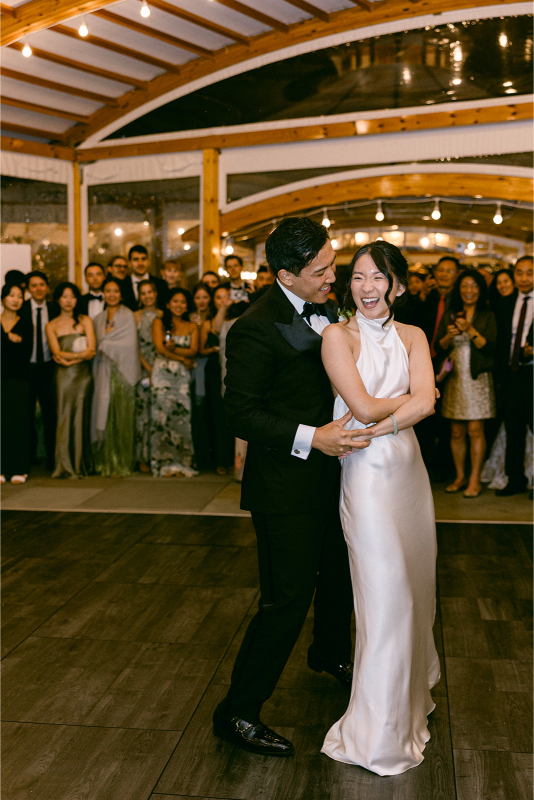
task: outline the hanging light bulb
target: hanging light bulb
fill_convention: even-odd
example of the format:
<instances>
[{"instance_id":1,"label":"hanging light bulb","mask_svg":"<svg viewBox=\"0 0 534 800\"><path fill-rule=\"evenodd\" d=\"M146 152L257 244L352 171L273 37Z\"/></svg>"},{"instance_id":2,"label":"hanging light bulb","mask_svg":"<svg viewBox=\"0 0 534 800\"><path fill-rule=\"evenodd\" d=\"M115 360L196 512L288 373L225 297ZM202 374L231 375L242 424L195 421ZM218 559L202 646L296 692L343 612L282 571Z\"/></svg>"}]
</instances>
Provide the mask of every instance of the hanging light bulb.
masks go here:
<instances>
[{"instance_id":1,"label":"hanging light bulb","mask_svg":"<svg viewBox=\"0 0 534 800\"><path fill-rule=\"evenodd\" d=\"M436 221L440 219L441 218L441 214L439 205L439 201L436 197L434 208L431 214L432 219Z\"/></svg>"},{"instance_id":2,"label":"hanging light bulb","mask_svg":"<svg viewBox=\"0 0 534 800\"><path fill-rule=\"evenodd\" d=\"M381 201L378 201L376 214L375 215L375 219L380 222L384 220L384 213L383 213Z\"/></svg>"},{"instance_id":3,"label":"hanging light bulb","mask_svg":"<svg viewBox=\"0 0 534 800\"><path fill-rule=\"evenodd\" d=\"M233 254L234 250L233 244L233 240L231 237L227 237L225 244L224 251L225 255L229 255Z\"/></svg>"},{"instance_id":4,"label":"hanging light bulb","mask_svg":"<svg viewBox=\"0 0 534 800\"><path fill-rule=\"evenodd\" d=\"M78 32L81 37L85 37L88 35L89 31L86 22L86 18L83 14L82 21L78 30Z\"/></svg>"},{"instance_id":5,"label":"hanging light bulb","mask_svg":"<svg viewBox=\"0 0 534 800\"><path fill-rule=\"evenodd\" d=\"M501 224L503 221L502 213L501 204L500 202L497 202L497 209L495 214L493 218L493 222L496 224Z\"/></svg>"},{"instance_id":6,"label":"hanging light bulb","mask_svg":"<svg viewBox=\"0 0 534 800\"><path fill-rule=\"evenodd\" d=\"M22 55L25 57L29 57L32 55L32 51L31 47L29 43L28 37L26 37L24 41L24 45L22 51Z\"/></svg>"},{"instance_id":7,"label":"hanging light bulb","mask_svg":"<svg viewBox=\"0 0 534 800\"><path fill-rule=\"evenodd\" d=\"M146 18L150 16L151 12L147 2L147 0L143 0L143 2L140 11L142 17Z\"/></svg>"},{"instance_id":8,"label":"hanging light bulb","mask_svg":"<svg viewBox=\"0 0 534 800\"><path fill-rule=\"evenodd\" d=\"M322 225L327 228L329 228L331 224L331 222L329 218L328 213L326 208L323 208L323 214Z\"/></svg>"},{"instance_id":9,"label":"hanging light bulb","mask_svg":"<svg viewBox=\"0 0 534 800\"><path fill-rule=\"evenodd\" d=\"M183 227L179 227L177 231L178 235L180 235L180 236L184 234L185 230Z\"/></svg>"}]
</instances>

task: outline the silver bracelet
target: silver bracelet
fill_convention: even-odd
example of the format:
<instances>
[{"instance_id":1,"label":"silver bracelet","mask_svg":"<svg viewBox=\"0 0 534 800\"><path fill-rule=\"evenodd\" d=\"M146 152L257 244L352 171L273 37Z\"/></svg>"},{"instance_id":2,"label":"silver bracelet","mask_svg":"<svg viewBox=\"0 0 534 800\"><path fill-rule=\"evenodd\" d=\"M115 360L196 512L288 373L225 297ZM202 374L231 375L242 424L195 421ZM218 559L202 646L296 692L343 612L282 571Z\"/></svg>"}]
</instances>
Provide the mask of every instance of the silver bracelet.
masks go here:
<instances>
[{"instance_id":1,"label":"silver bracelet","mask_svg":"<svg viewBox=\"0 0 534 800\"><path fill-rule=\"evenodd\" d=\"M392 419L394 427L393 434L394 436L398 435L399 431L397 422L393 414L389 414L388 416Z\"/></svg>"}]
</instances>

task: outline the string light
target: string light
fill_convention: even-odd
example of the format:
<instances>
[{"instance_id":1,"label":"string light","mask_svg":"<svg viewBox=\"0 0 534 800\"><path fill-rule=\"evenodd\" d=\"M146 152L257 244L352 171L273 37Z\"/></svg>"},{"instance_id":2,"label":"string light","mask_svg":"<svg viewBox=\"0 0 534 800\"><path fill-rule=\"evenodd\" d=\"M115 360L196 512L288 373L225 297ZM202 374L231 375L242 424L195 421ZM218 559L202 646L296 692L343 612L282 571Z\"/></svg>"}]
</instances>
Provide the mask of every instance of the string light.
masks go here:
<instances>
[{"instance_id":1,"label":"string light","mask_svg":"<svg viewBox=\"0 0 534 800\"><path fill-rule=\"evenodd\" d=\"M334 238L335 239L331 239L331 244L334 249L337 249L339 245L338 242L338 240Z\"/></svg>"},{"instance_id":2,"label":"string light","mask_svg":"<svg viewBox=\"0 0 534 800\"><path fill-rule=\"evenodd\" d=\"M493 222L498 225L502 223L503 221L502 213L501 204L500 202L497 202L497 209L495 214L493 218Z\"/></svg>"},{"instance_id":3,"label":"string light","mask_svg":"<svg viewBox=\"0 0 534 800\"><path fill-rule=\"evenodd\" d=\"M120 236L121 236L123 232L121 228L119 227L114 230L114 234L119 237Z\"/></svg>"},{"instance_id":4,"label":"string light","mask_svg":"<svg viewBox=\"0 0 534 800\"><path fill-rule=\"evenodd\" d=\"M26 37L22 51L22 55L25 57L30 57L32 54L32 49L29 43L28 37Z\"/></svg>"},{"instance_id":5,"label":"string light","mask_svg":"<svg viewBox=\"0 0 534 800\"><path fill-rule=\"evenodd\" d=\"M517 90L513 88L507 88L505 91L506 94L513 94L517 93Z\"/></svg>"},{"instance_id":6,"label":"string light","mask_svg":"<svg viewBox=\"0 0 534 800\"><path fill-rule=\"evenodd\" d=\"M420 243L423 248L427 248L429 246L430 242L429 238L427 237L423 237L420 239Z\"/></svg>"},{"instance_id":7,"label":"string light","mask_svg":"<svg viewBox=\"0 0 534 800\"><path fill-rule=\"evenodd\" d=\"M460 78L454 78L451 83L453 84L451 85L461 85L462 81L462 79Z\"/></svg>"},{"instance_id":8,"label":"string light","mask_svg":"<svg viewBox=\"0 0 534 800\"><path fill-rule=\"evenodd\" d=\"M476 249L476 245L475 242L471 241L467 243L467 249L470 251L472 251Z\"/></svg>"},{"instance_id":9,"label":"string light","mask_svg":"<svg viewBox=\"0 0 534 800\"><path fill-rule=\"evenodd\" d=\"M178 235L180 235L180 236L184 234L185 230L183 227L179 227L177 231Z\"/></svg>"},{"instance_id":10,"label":"string light","mask_svg":"<svg viewBox=\"0 0 534 800\"><path fill-rule=\"evenodd\" d=\"M432 219L436 221L440 219L441 218L441 214L439 205L439 201L436 197L434 208L431 214Z\"/></svg>"},{"instance_id":11,"label":"string light","mask_svg":"<svg viewBox=\"0 0 534 800\"><path fill-rule=\"evenodd\" d=\"M83 14L82 21L78 30L78 32L81 37L85 37L88 35L89 31L86 22L86 18Z\"/></svg>"},{"instance_id":12,"label":"string light","mask_svg":"<svg viewBox=\"0 0 534 800\"><path fill-rule=\"evenodd\" d=\"M184 250L186 251L190 250L191 246L190 244L185 244L184 246Z\"/></svg>"},{"instance_id":13,"label":"string light","mask_svg":"<svg viewBox=\"0 0 534 800\"><path fill-rule=\"evenodd\" d=\"M503 48L508 46L508 38L506 34L502 32L499 36L499 40L498 40L501 47L503 47Z\"/></svg>"},{"instance_id":14,"label":"string light","mask_svg":"<svg viewBox=\"0 0 534 800\"><path fill-rule=\"evenodd\" d=\"M224 251L225 255L230 255L234 253L233 240L231 237L227 237L225 244Z\"/></svg>"},{"instance_id":15,"label":"string light","mask_svg":"<svg viewBox=\"0 0 534 800\"><path fill-rule=\"evenodd\" d=\"M381 201L378 201L376 214L375 215L375 219L380 222L384 220L384 213L383 213Z\"/></svg>"},{"instance_id":16,"label":"string light","mask_svg":"<svg viewBox=\"0 0 534 800\"><path fill-rule=\"evenodd\" d=\"M322 225L327 228L329 228L331 224L331 222L329 218L328 213L326 208L323 208L323 214Z\"/></svg>"},{"instance_id":17,"label":"string light","mask_svg":"<svg viewBox=\"0 0 534 800\"><path fill-rule=\"evenodd\" d=\"M140 13L142 17L147 18L150 16L151 12L147 2L147 0L143 0L142 7L141 5Z\"/></svg>"}]
</instances>

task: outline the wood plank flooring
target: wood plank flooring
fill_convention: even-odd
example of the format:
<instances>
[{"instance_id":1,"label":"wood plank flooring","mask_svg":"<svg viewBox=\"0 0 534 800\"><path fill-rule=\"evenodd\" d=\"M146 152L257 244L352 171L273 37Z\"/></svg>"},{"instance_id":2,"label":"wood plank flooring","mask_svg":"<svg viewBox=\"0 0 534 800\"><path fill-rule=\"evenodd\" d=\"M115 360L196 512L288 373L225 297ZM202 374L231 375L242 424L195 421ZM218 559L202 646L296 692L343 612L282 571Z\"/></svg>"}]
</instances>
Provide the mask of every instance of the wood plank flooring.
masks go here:
<instances>
[{"instance_id":1,"label":"wood plank flooring","mask_svg":"<svg viewBox=\"0 0 534 800\"><path fill-rule=\"evenodd\" d=\"M211 718L215 704L225 695L237 649L257 603L258 587L254 531L249 518L145 514L25 512L9 511L3 513L3 800L315 800L530 800L532 793L532 549L524 526L439 523L438 606L435 635L444 677L433 692L438 707L429 720L431 738L422 764L401 776L381 778L365 770L331 761L319 752L326 729L344 712L348 696L330 677L310 672L305 661L313 621L311 613L275 693L264 709L263 720L294 742L297 752L295 759L268 759L241 752L212 737Z\"/></svg>"}]
</instances>

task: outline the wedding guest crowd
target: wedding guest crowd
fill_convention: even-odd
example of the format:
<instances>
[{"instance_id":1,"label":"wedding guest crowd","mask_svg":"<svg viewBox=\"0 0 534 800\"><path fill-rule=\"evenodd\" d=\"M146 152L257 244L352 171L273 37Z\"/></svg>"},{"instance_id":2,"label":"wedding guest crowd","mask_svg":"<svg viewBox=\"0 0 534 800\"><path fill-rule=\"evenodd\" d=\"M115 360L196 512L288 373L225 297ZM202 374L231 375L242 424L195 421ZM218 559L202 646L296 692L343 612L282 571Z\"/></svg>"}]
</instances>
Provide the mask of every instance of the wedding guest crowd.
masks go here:
<instances>
[{"instance_id":1,"label":"wedding guest crowd","mask_svg":"<svg viewBox=\"0 0 534 800\"><path fill-rule=\"evenodd\" d=\"M150 274L148 250L136 244L125 257L114 256L106 268L95 261L85 267L86 295L73 282L60 283L49 300L49 281L41 270L24 274L11 269L2 290L2 482L24 483L44 444L47 468L55 478L79 478L95 472L104 476L125 476L137 469L158 477L193 476L200 470L214 470L240 479L247 445L229 433L224 410L225 343L228 331L237 318L268 291L275 279L267 264L260 266L253 285L242 280L243 261L233 254L225 258L226 281L222 283L216 272L207 271L191 293L182 286L182 265L176 260L165 261L158 277ZM394 310L397 320L422 327L428 339L440 394L436 414L415 426L425 462L434 480L449 478L445 491L477 497L483 480L491 480L499 495L509 495L527 491L529 478L524 466L525 442L532 428L533 308L533 257L522 256L512 269L502 269L493 274L463 267L456 258L446 255L433 267L411 267L405 303Z\"/></svg>"}]
</instances>

